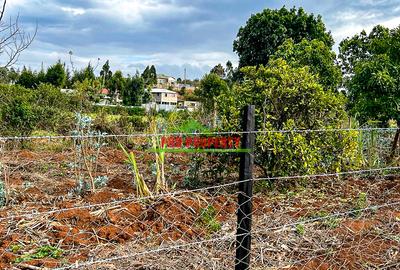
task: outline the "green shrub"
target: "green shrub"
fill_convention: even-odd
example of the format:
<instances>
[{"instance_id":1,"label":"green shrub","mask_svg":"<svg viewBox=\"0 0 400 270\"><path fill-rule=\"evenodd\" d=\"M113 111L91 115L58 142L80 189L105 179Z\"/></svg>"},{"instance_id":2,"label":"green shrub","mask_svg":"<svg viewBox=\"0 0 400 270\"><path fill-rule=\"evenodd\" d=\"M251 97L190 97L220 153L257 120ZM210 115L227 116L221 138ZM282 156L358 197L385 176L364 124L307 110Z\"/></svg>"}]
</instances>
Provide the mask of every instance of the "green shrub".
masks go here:
<instances>
[{"instance_id":1,"label":"green shrub","mask_svg":"<svg viewBox=\"0 0 400 270\"><path fill-rule=\"evenodd\" d=\"M266 174L277 176L304 175L323 173L335 173L360 168L362 165L362 157L359 151L357 139L358 134L357 131L338 131L309 132L311 133L293 131L284 133L274 132L267 133L257 136L256 162L266 169ZM294 126L289 125L284 128L286 130L292 130Z\"/></svg>"},{"instance_id":2,"label":"green shrub","mask_svg":"<svg viewBox=\"0 0 400 270\"><path fill-rule=\"evenodd\" d=\"M52 132L63 132L71 130L72 121L71 112L78 109L77 105L71 96L64 94L58 89L50 85L44 84L40 84L36 89L26 89L18 85L0 85L0 116L2 123L0 130L1 135L20 136L29 136L33 130L37 129Z\"/></svg>"},{"instance_id":3,"label":"green shrub","mask_svg":"<svg viewBox=\"0 0 400 270\"><path fill-rule=\"evenodd\" d=\"M117 106L94 106L93 108L93 112L96 113L103 112L108 114L117 115L127 114L131 116L144 116L145 114L145 109L140 107L135 107Z\"/></svg>"},{"instance_id":4,"label":"green shrub","mask_svg":"<svg viewBox=\"0 0 400 270\"><path fill-rule=\"evenodd\" d=\"M201 226L203 226L211 233L217 232L222 229L220 228L222 227L220 222L217 219L217 213L215 208L211 205L206 208L201 210L200 216L200 220L199 221Z\"/></svg>"}]
</instances>

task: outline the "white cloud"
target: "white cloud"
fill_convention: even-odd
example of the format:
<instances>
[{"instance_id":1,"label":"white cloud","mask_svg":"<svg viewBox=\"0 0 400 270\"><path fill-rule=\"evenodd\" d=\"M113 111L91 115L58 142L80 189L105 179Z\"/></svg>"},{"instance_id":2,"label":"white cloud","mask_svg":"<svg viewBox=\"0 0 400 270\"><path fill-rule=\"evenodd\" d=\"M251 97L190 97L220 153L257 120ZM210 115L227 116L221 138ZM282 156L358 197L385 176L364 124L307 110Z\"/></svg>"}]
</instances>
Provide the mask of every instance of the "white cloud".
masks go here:
<instances>
[{"instance_id":1,"label":"white cloud","mask_svg":"<svg viewBox=\"0 0 400 270\"><path fill-rule=\"evenodd\" d=\"M391 29L399 26L400 24L400 16L384 20L378 20L380 19L373 20L366 22L361 21L363 20L355 20L351 22L346 23L339 27L338 27L332 31L335 40L338 42L348 37L350 37L359 33L363 30L364 30L368 33L372 30L374 26L379 24L389 28Z\"/></svg>"},{"instance_id":2,"label":"white cloud","mask_svg":"<svg viewBox=\"0 0 400 270\"><path fill-rule=\"evenodd\" d=\"M133 24L134 23L144 23L147 18L164 17L166 18L174 16L184 16L194 11L194 8L177 4L173 1L168 2L160 0L110 0L106 1L100 0L91 0L95 7L92 12L111 18L122 20L127 23Z\"/></svg>"},{"instance_id":3,"label":"white cloud","mask_svg":"<svg viewBox=\"0 0 400 270\"><path fill-rule=\"evenodd\" d=\"M187 50L186 51L174 52L169 52L157 53L144 56L140 57L136 60L130 60L129 63L134 64L139 64L148 65L153 64L157 65L164 64L177 65L181 66L187 64L194 66L200 67L205 66L214 66L219 63L224 64L229 60L236 59L236 56L230 53L219 51L213 51L195 52Z\"/></svg>"},{"instance_id":4,"label":"white cloud","mask_svg":"<svg viewBox=\"0 0 400 270\"><path fill-rule=\"evenodd\" d=\"M61 7L61 11L62 10L67 13L72 14L74 16L82 15L86 13L85 9L81 8L64 7Z\"/></svg>"},{"instance_id":5,"label":"white cloud","mask_svg":"<svg viewBox=\"0 0 400 270\"><path fill-rule=\"evenodd\" d=\"M359 21L366 21L374 19L379 17L382 16L382 13L373 12L361 11L351 10L347 10L345 11L337 12L335 16L336 21L341 22L355 21L354 20L361 22Z\"/></svg>"}]
</instances>

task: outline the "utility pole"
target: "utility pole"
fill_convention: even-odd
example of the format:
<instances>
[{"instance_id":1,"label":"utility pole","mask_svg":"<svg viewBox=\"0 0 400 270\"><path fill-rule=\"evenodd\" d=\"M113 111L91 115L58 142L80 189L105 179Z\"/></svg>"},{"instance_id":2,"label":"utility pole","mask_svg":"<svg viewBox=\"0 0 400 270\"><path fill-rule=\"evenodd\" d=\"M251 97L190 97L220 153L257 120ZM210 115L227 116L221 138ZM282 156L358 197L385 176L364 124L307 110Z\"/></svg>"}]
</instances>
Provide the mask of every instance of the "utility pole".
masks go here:
<instances>
[{"instance_id":1,"label":"utility pole","mask_svg":"<svg viewBox=\"0 0 400 270\"><path fill-rule=\"evenodd\" d=\"M184 85L186 88L186 68L184 68Z\"/></svg>"}]
</instances>

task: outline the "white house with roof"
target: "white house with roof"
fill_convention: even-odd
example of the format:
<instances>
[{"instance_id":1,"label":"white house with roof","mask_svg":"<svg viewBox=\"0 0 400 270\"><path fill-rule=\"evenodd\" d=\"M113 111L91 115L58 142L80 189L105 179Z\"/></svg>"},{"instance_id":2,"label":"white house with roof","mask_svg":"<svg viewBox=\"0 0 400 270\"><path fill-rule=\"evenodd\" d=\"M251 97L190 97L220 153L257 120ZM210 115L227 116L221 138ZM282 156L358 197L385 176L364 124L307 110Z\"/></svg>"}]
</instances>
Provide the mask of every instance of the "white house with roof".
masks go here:
<instances>
[{"instance_id":1,"label":"white house with roof","mask_svg":"<svg viewBox=\"0 0 400 270\"><path fill-rule=\"evenodd\" d=\"M199 109L201 105L201 103L196 101L195 101L182 100L178 101L178 110L186 110L191 112L195 111Z\"/></svg>"},{"instance_id":2,"label":"white house with roof","mask_svg":"<svg viewBox=\"0 0 400 270\"><path fill-rule=\"evenodd\" d=\"M151 93L153 101L149 104L145 104L144 106L148 111L151 107L159 111L161 110L170 111L176 110L177 106L178 98L178 93L175 92L170 90L159 88L155 88L151 90Z\"/></svg>"},{"instance_id":3,"label":"white house with roof","mask_svg":"<svg viewBox=\"0 0 400 270\"><path fill-rule=\"evenodd\" d=\"M157 87L161 88L166 87L166 88L170 87L174 87L176 83L176 79L173 77L162 74L158 75L157 76Z\"/></svg>"}]
</instances>

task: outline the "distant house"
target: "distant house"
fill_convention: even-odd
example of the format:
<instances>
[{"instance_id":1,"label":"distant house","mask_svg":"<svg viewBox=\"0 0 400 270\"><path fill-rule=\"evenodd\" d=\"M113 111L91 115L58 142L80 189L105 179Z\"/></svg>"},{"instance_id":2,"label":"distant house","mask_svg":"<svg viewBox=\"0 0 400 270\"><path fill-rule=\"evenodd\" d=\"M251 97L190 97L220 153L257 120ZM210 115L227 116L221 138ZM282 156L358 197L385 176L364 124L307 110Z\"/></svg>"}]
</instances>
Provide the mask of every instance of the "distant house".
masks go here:
<instances>
[{"instance_id":1,"label":"distant house","mask_svg":"<svg viewBox=\"0 0 400 270\"><path fill-rule=\"evenodd\" d=\"M161 74L159 75L157 75L157 87L162 88L175 87L176 81L177 80L173 77Z\"/></svg>"},{"instance_id":2,"label":"distant house","mask_svg":"<svg viewBox=\"0 0 400 270\"><path fill-rule=\"evenodd\" d=\"M176 109L177 107L178 97L178 93L165 89L159 88L155 88L151 90L151 94L153 98L153 102L149 104L145 104L146 109L153 108L154 108L158 111L163 110L168 111L172 111Z\"/></svg>"},{"instance_id":3,"label":"distant house","mask_svg":"<svg viewBox=\"0 0 400 270\"><path fill-rule=\"evenodd\" d=\"M181 89L185 89L185 91L189 92L193 92L195 91L195 87L189 84L176 84L175 88L181 90Z\"/></svg>"},{"instance_id":4,"label":"distant house","mask_svg":"<svg viewBox=\"0 0 400 270\"><path fill-rule=\"evenodd\" d=\"M178 109L181 110L186 110L192 112L200 108L201 104L200 102L194 101L180 100L182 101L178 101Z\"/></svg>"}]
</instances>

